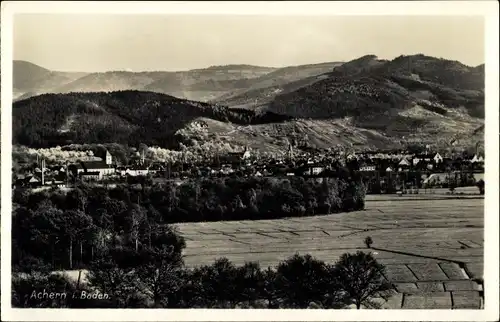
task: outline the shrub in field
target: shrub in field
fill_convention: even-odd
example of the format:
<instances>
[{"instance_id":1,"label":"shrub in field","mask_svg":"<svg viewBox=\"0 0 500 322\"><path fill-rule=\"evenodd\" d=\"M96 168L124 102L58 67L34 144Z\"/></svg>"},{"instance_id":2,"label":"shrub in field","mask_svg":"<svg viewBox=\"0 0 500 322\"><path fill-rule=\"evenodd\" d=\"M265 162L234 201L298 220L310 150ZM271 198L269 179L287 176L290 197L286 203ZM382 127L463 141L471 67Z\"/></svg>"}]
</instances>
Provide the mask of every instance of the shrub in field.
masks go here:
<instances>
[{"instance_id":1,"label":"shrub in field","mask_svg":"<svg viewBox=\"0 0 500 322\"><path fill-rule=\"evenodd\" d=\"M485 191L485 183L483 179L480 179L476 184L476 185L478 188L481 195L484 195Z\"/></svg>"},{"instance_id":2,"label":"shrub in field","mask_svg":"<svg viewBox=\"0 0 500 322\"><path fill-rule=\"evenodd\" d=\"M342 255L340 259L336 264L333 271L337 281L337 285L343 292L345 304L349 304L354 303L359 310L361 305L377 307L376 303L372 301L372 297L380 297L384 298L390 295L392 291L392 285L386 281L383 275L385 268L370 254L362 252L358 252L354 254L347 253Z\"/></svg>"},{"instance_id":3,"label":"shrub in field","mask_svg":"<svg viewBox=\"0 0 500 322\"><path fill-rule=\"evenodd\" d=\"M456 185L455 181L450 181L450 183L448 185L448 189L450 190L451 194L454 194L457 186Z\"/></svg>"},{"instance_id":4,"label":"shrub in field","mask_svg":"<svg viewBox=\"0 0 500 322\"><path fill-rule=\"evenodd\" d=\"M364 241L365 244L367 248L371 248L371 246L373 243L373 241L371 237L369 236L367 236Z\"/></svg>"}]
</instances>

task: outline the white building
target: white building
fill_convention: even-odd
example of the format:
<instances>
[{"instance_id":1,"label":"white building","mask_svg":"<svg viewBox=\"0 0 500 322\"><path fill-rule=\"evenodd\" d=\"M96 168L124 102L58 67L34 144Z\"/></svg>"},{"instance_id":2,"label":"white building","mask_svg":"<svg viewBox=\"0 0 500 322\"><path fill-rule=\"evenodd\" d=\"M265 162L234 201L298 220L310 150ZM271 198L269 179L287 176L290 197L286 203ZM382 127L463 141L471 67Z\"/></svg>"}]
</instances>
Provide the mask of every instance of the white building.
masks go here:
<instances>
[{"instance_id":1,"label":"white building","mask_svg":"<svg viewBox=\"0 0 500 322\"><path fill-rule=\"evenodd\" d=\"M127 169L123 171L122 170L122 175L137 176L145 176L149 174L149 169Z\"/></svg>"},{"instance_id":2,"label":"white building","mask_svg":"<svg viewBox=\"0 0 500 322\"><path fill-rule=\"evenodd\" d=\"M472 163L480 163L484 162L484 158L482 156L475 154L473 158L469 161Z\"/></svg>"},{"instance_id":3,"label":"white building","mask_svg":"<svg viewBox=\"0 0 500 322\"><path fill-rule=\"evenodd\" d=\"M397 164L400 166L410 166L410 162L408 161L406 157L403 157L399 163Z\"/></svg>"},{"instance_id":4,"label":"white building","mask_svg":"<svg viewBox=\"0 0 500 322\"><path fill-rule=\"evenodd\" d=\"M112 175L116 173L116 169L113 167L112 162L113 164L112 155L107 150L106 152L105 161L84 161L77 164L77 174L92 173L92 175L87 175L88 178L99 180L104 176Z\"/></svg>"},{"instance_id":5,"label":"white building","mask_svg":"<svg viewBox=\"0 0 500 322\"><path fill-rule=\"evenodd\" d=\"M435 163L439 163L443 162L443 158L439 153L435 153L437 154L433 157L433 159Z\"/></svg>"}]
</instances>

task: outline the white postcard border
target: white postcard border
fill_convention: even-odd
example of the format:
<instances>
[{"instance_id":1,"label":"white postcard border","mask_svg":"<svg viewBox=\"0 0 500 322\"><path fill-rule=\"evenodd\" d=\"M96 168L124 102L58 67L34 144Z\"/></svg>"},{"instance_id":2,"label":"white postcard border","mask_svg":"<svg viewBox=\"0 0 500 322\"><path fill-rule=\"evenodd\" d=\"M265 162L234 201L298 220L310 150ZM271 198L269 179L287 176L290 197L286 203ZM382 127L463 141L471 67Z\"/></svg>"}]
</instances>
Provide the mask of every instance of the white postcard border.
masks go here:
<instances>
[{"instance_id":1,"label":"white postcard border","mask_svg":"<svg viewBox=\"0 0 500 322\"><path fill-rule=\"evenodd\" d=\"M498 97L499 81L498 2L494 1L386 1L326 2L318 1L284 2L278 1L256 2L188 2L183 1L161 2L80 2L4 1L1 5L1 72L2 76L1 143L1 197L1 242L1 278L1 304L2 320L15 321L227 321L430 321L496 321L499 315L499 213L498 200L499 174L498 170L499 124L499 101ZM475 15L485 16L486 40L486 86L485 149L486 153L485 172L488 182L485 197L484 277L485 283L485 310L284 310L158 309L16 309L10 308L11 298L10 250L11 240L11 204L12 134L11 129L12 113L12 38L13 16L20 13L64 13L167 14L310 15Z\"/></svg>"}]
</instances>

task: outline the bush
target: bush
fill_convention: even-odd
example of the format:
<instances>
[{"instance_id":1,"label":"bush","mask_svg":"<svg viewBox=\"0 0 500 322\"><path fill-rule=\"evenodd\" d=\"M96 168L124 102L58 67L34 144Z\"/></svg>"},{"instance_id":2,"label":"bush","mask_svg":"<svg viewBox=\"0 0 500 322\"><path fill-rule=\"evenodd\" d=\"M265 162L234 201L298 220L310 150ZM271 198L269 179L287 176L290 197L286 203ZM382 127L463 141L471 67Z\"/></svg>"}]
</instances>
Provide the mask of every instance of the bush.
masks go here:
<instances>
[{"instance_id":1,"label":"bush","mask_svg":"<svg viewBox=\"0 0 500 322\"><path fill-rule=\"evenodd\" d=\"M481 195L484 195L485 191L485 183L483 179L480 179L476 184L476 185L478 188Z\"/></svg>"},{"instance_id":2,"label":"bush","mask_svg":"<svg viewBox=\"0 0 500 322\"><path fill-rule=\"evenodd\" d=\"M365 244L367 248L371 248L371 246L373 243L373 241L371 237L369 236L367 236L364 241Z\"/></svg>"}]
</instances>

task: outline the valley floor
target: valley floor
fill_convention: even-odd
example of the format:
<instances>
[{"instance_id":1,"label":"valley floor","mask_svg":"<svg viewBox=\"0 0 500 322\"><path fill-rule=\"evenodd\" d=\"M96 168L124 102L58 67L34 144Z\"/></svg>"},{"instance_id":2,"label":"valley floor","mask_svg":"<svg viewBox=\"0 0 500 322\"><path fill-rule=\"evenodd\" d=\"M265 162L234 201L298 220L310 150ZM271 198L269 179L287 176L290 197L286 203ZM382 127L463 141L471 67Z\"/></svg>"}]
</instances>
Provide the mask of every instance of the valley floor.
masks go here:
<instances>
[{"instance_id":1,"label":"valley floor","mask_svg":"<svg viewBox=\"0 0 500 322\"><path fill-rule=\"evenodd\" d=\"M258 261L262 267L273 266L296 253L303 254L308 253L321 260L333 263L345 252L370 251L387 268L387 279L394 283L398 293L383 305L387 308L429 309L480 308L482 301L481 294L482 286L472 280L483 276L484 199L479 198L430 200L420 195L412 199L395 196L384 196L367 198L365 211L310 217L269 220L178 224L181 233L186 239L187 247L184 252L187 266L210 264L217 258L225 256L235 264L242 264L246 261ZM363 241L366 236L371 236L374 242L371 250L366 248Z\"/></svg>"},{"instance_id":2,"label":"valley floor","mask_svg":"<svg viewBox=\"0 0 500 322\"><path fill-rule=\"evenodd\" d=\"M386 278L395 285L397 293L381 306L387 309L476 309L483 307L482 286L475 281L483 278L484 244L484 199L478 195L463 196L460 200L443 192L435 195L367 195L365 210L353 212L307 217L251 221L236 221L177 224L181 234L185 237L187 246L184 251L186 266L191 267L213 263L216 258L225 257L237 265L250 261L258 261L263 268L273 266L295 254L309 254L325 262L334 263L343 253L360 251L371 252L386 268ZM372 249L367 249L363 242L366 236L371 236L373 240ZM78 271L65 271L75 281L78 277Z\"/></svg>"}]
</instances>

